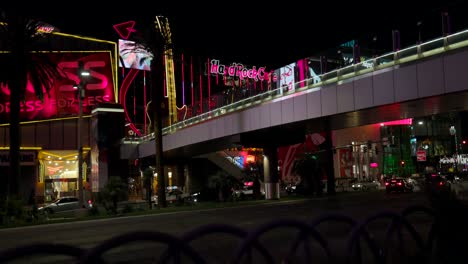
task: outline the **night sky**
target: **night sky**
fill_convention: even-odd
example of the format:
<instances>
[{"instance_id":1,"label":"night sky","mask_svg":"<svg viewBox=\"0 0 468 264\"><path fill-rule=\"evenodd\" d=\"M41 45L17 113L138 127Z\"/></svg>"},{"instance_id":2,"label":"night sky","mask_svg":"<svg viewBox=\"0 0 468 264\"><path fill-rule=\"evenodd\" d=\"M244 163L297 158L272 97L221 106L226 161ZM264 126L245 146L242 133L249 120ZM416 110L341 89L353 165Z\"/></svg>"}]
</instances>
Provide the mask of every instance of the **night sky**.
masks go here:
<instances>
[{"instance_id":1,"label":"night sky","mask_svg":"<svg viewBox=\"0 0 468 264\"><path fill-rule=\"evenodd\" d=\"M136 21L136 29L141 30L145 27L151 27L155 15L162 15L168 17L172 33L175 52L224 60L228 64L232 62L242 63L246 65L266 66L271 69L275 69L303 58L314 55L353 39L358 40L362 45L374 41L374 45L382 50L390 51L392 29L400 30L402 46L415 44L418 38L418 21L422 21L421 32L423 41L442 35L441 11L449 12L452 32L468 28L468 4L459 0L437 1L373 1L373 5L369 6L368 2L359 3L355 1L344 2L334 1L291 1L267 2L232 1L201 3L197 1L172 1L168 4L159 1L147 2L130 1L128 5L120 6L116 4L108 8L89 6L86 1L77 2L71 11L65 11L66 7L55 9L47 5L38 6L27 10L32 18L41 20L59 28L63 32L116 41L119 37L111 25L132 20Z\"/></svg>"}]
</instances>

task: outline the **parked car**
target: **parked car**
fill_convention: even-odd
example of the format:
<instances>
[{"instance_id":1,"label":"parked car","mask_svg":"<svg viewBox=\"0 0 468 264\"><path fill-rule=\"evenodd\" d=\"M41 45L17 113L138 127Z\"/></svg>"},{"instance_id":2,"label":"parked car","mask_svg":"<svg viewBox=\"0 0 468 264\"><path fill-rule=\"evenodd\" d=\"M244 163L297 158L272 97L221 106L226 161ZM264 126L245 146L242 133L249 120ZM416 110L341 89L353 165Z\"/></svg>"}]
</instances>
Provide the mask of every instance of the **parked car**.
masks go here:
<instances>
[{"instance_id":1,"label":"parked car","mask_svg":"<svg viewBox=\"0 0 468 264\"><path fill-rule=\"evenodd\" d=\"M288 195L296 193L296 190L297 186L290 183L289 184L285 186L285 190Z\"/></svg>"},{"instance_id":2,"label":"parked car","mask_svg":"<svg viewBox=\"0 0 468 264\"><path fill-rule=\"evenodd\" d=\"M167 191L166 194L166 202L170 204L178 202L187 203L185 202L190 202L195 203L193 202L198 202L198 193L191 194L187 193L185 193L179 189L172 189L174 190ZM152 198L153 203L157 205L158 203L158 196L156 193Z\"/></svg>"},{"instance_id":3,"label":"parked car","mask_svg":"<svg viewBox=\"0 0 468 264\"><path fill-rule=\"evenodd\" d=\"M243 186L242 188L235 190L234 190L232 194L234 198L242 199L250 197L253 197L254 192L253 187L254 186ZM265 195L265 191L261 189L260 190L260 195L263 196Z\"/></svg>"},{"instance_id":4,"label":"parked car","mask_svg":"<svg viewBox=\"0 0 468 264\"><path fill-rule=\"evenodd\" d=\"M380 184L379 182L374 180L375 181L362 181L353 183L351 187L356 191L361 190L361 191L374 190L378 190L380 186Z\"/></svg>"},{"instance_id":5,"label":"parked car","mask_svg":"<svg viewBox=\"0 0 468 264\"><path fill-rule=\"evenodd\" d=\"M38 208L39 212L51 214L59 212L70 211L80 209L79 203L79 199L76 197L68 196L70 197L63 197L59 198L53 202L51 203ZM92 208L93 204L91 200L89 200L84 204L84 208Z\"/></svg>"},{"instance_id":6,"label":"parked car","mask_svg":"<svg viewBox=\"0 0 468 264\"><path fill-rule=\"evenodd\" d=\"M413 190L413 185L407 179L401 178L390 178L392 179L388 179L385 183L386 191L387 193L396 192L412 192Z\"/></svg>"}]
</instances>

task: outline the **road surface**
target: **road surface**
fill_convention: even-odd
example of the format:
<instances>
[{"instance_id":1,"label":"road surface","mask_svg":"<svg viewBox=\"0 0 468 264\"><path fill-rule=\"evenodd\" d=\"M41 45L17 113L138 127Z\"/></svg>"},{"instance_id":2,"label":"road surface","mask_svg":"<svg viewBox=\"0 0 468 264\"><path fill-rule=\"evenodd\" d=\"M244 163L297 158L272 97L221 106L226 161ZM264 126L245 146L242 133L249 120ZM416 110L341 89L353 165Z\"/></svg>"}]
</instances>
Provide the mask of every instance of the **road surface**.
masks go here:
<instances>
[{"instance_id":1,"label":"road surface","mask_svg":"<svg viewBox=\"0 0 468 264\"><path fill-rule=\"evenodd\" d=\"M349 216L358 221L362 221L375 214L384 211L401 212L404 208L414 205L429 205L423 193L387 194L379 191L373 192L339 194L333 197L324 196L301 200L287 201L280 200L273 203L221 209L216 209L137 216L44 225L0 230L0 247L2 251L30 244L45 243L65 244L88 250L114 237L132 232L159 232L173 236L180 237L198 228L212 224L224 224L240 228L247 231L257 230L268 223L285 219L310 223L321 216L334 213ZM216 233L193 240L190 244L204 259L208 263L227 263L243 240L231 235ZM161 244L146 242L137 242L118 247L107 252L101 257L108 263L155 263L167 247ZM282 227L270 231L259 237L260 243L266 247L278 263L287 253L298 234L305 233L295 228ZM331 253L336 260L343 260L348 256L347 249L351 229L342 223L328 222L317 227L317 231L325 237L331 249ZM16 263L70 263L70 258L44 256L26 256ZM416 214L409 220L422 235L428 232L432 219L422 214ZM375 240L382 240L390 222L380 220L368 227ZM311 242L310 248L313 257L321 263L327 257L317 243ZM406 233L404 239L408 250L416 246ZM297 251L298 258L302 258L306 253L301 245ZM362 245L363 257L370 257L369 250ZM261 263L264 259L259 255L254 263ZM182 263L194 263L187 260ZM399 250L394 255L399 256Z\"/></svg>"}]
</instances>

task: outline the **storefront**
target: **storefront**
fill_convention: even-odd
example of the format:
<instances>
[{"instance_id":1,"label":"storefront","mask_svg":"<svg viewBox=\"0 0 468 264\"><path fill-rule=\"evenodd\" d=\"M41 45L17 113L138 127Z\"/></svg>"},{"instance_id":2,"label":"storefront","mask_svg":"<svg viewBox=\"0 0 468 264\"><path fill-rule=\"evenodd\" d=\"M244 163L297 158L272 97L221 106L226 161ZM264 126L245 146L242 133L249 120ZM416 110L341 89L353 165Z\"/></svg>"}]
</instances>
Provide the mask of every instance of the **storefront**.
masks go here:
<instances>
[{"instance_id":1,"label":"storefront","mask_svg":"<svg viewBox=\"0 0 468 264\"><path fill-rule=\"evenodd\" d=\"M28 82L20 112L21 134L16 136L21 138L20 165L20 173L15 180L18 186L18 194L26 202L35 198L37 203L48 202L63 196L76 196L79 188L78 175L78 144L83 148L83 185L86 196L90 189L91 161L90 152L91 146L96 145L99 165L98 176L101 189L112 169L103 168L109 160L119 156L118 147L110 148L115 145L114 137L123 138L119 129L124 127L123 111L118 103L117 60L117 43L63 34L50 33L49 48L54 51L43 53L51 63L56 64L61 70L63 77L53 81L44 98L39 99L36 95L30 81ZM0 145L2 149L0 155L0 179L11 176L9 169L10 119L9 105L10 101L10 93L7 86L2 86L0 90ZM90 76L84 77L78 73L82 70L87 70ZM100 109L103 105L116 105L119 107ZM81 91L82 100L78 100L77 91ZM91 122L100 123L99 127L93 126ZM7 192L5 187L2 191Z\"/></svg>"},{"instance_id":2,"label":"storefront","mask_svg":"<svg viewBox=\"0 0 468 264\"><path fill-rule=\"evenodd\" d=\"M39 172L38 188L37 197L43 196L44 202L49 202L61 197L68 196L78 196L78 152L75 150L64 150L56 151L52 150L48 151L43 150L38 152ZM89 174L87 158L88 151L84 151L83 174L83 185L85 190L89 193Z\"/></svg>"},{"instance_id":3,"label":"storefront","mask_svg":"<svg viewBox=\"0 0 468 264\"><path fill-rule=\"evenodd\" d=\"M464 158L468 152L467 142L468 142L465 112L442 114L416 118L410 118L333 131L333 143L336 147L334 162L335 166L335 178L354 178L358 180L377 180L382 177L398 176L407 177L421 175L428 172L463 173L466 169Z\"/></svg>"}]
</instances>

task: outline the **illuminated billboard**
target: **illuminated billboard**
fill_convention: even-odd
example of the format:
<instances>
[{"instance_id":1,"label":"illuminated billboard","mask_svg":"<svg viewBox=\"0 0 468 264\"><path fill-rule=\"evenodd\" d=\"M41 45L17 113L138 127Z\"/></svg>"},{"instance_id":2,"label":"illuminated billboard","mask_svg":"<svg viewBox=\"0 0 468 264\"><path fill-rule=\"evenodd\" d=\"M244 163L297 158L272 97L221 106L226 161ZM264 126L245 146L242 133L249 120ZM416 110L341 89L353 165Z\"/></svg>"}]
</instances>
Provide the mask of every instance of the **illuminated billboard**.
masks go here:
<instances>
[{"instance_id":1,"label":"illuminated billboard","mask_svg":"<svg viewBox=\"0 0 468 264\"><path fill-rule=\"evenodd\" d=\"M68 52L52 53L48 54L50 61L58 66L64 74L63 78L53 81L54 85L49 89L49 93L45 95L43 101L36 97L32 84L28 81L26 89L25 100L21 104L20 121L28 121L77 116L79 112L77 90L74 86L80 83L80 78L77 73L78 69L78 63L83 61L84 69L90 71L90 77L85 77L84 84L85 96L83 102L83 114L90 114L93 108L100 103L105 102L115 102L111 58L111 53L104 51L102 52ZM10 92L7 85L0 84L0 123L8 123L10 114Z\"/></svg>"},{"instance_id":2,"label":"illuminated billboard","mask_svg":"<svg viewBox=\"0 0 468 264\"><path fill-rule=\"evenodd\" d=\"M287 65L276 70L275 71L275 72L278 77L277 79L278 85L277 87L282 87L283 91L290 91L295 89L294 85L296 81L295 74L296 63L292 63L288 65Z\"/></svg>"},{"instance_id":3,"label":"illuminated billboard","mask_svg":"<svg viewBox=\"0 0 468 264\"><path fill-rule=\"evenodd\" d=\"M133 41L119 39L119 67L130 68L142 70L150 71L151 61L153 57L152 53L146 50L135 42Z\"/></svg>"}]
</instances>

